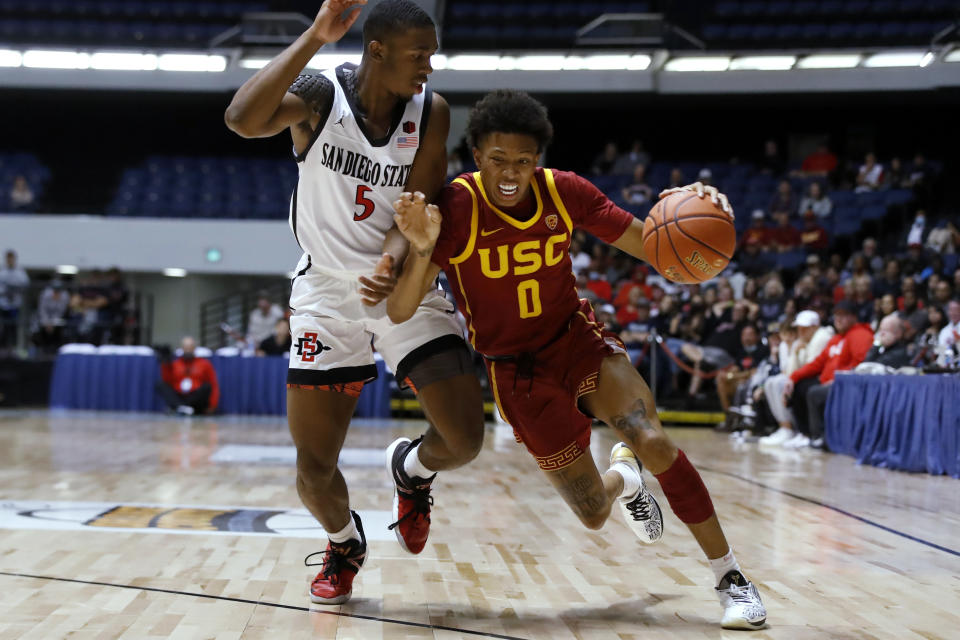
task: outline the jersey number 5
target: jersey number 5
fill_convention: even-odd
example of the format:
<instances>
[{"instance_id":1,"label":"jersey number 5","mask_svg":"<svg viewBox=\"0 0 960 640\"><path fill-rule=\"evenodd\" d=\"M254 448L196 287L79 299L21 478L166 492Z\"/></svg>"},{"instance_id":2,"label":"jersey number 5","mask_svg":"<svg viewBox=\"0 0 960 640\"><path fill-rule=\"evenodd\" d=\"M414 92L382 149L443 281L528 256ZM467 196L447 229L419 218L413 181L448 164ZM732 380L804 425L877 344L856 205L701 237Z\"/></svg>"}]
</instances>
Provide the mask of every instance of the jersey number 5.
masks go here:
<instances>
[{"instance_id":1,"label":"jersey number 5","mask_svg":"<svg viewBox=\"0 0 960 640\"><path fill-rule=\"evenodd\" d=\"M357 187L355 203L363 207L362 213L354 213L353 217L354 221L361 221L369 217L373 212L376 204L366 197L366 194L372 190L369 186L361 184Z\"/></svg>"}]
</instances>

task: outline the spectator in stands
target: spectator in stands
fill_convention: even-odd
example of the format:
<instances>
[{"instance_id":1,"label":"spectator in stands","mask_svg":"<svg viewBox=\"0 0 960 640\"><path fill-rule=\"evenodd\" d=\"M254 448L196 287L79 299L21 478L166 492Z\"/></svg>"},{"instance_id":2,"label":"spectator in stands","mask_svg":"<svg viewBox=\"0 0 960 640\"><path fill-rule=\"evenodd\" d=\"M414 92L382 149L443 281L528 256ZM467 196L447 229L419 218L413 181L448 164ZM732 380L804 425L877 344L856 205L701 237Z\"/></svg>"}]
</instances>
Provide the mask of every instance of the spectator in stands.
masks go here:
<instances>
[{"instance_id":1,"label":"spectator in stands","mask_svg":"<svg viewBox=\"0 0 960 640\"><path fill-rule=\"evenodd\" d=\"M882 256L878 254L876 240L871 237L867 237L862 241L861 251L853 254L848 261L846 265L847 269L853 271L855 276L863 273L872 274L881 272L884 268L885 262ZM859 260L863 261L862 267L858 268L856 266Z\"/></svg>"},{"instance_id":2,"label":"spectator in stands","mask_svg":"<svg viewBox=\"0 0 960 640\"><path fill-rule=\"evenodd\" d=\"M794 415L784 400L784 390L792 373L809 362L820 353L834 334L832 327L826 326L821 327L820 315L815 311L807 309L797 314L791 327L796 333L795 339L789 340L787 348L781 347L779 362L780 373L765 380L763 385L765 398L778 427L774 433L761 439L760 443L766 445L781 445L796 436Z\"/></svg>"},{"instance_id":3,"label":"spectator in stands","mask_svg":"<svg viewBox=\"0 0 960 640\"><path fill-rule=\"evenodd\" d=\"M274 334L262 341L258 346L256 353L257 356L269 356L288 355L290 351L292 342L290 331L289 323L285 318L277 321L274 330Z\"/></svg>"},{"instance_id":4,"label":"spectator in stands","mask_svg":"<svg viewBox=\"0 0 960 640\"><path fill-rule=\"evenodd\" d=\"M585 272L589 268L591 259L589 254L583 250L583 239L580 234L575 234L570 243L569 251L572 263L572 270L575 275L579 275Z\"/></svg>"},{"instance_id":5,"label":"spectator in stands","mask_svg":"<svg viewBox=\"0 0 960 640\"><path fill-rule=\"evenodd\" d=\"M4 266L0 270L0 355L4 354L16 346L18 321L23 302L23 295L29 285L29 278L25 270L17 265L17 253L13 250L6 250Z\"/></svg>"},{"instance_id":6,"label":"spectator in stands","mask_svg":"<svg viewBox=\"0 0 960 640\"><path fill-rule=\"evenodd\" d=\"M157 350L160 361L162 380L157 382L156 389L170 410L185 415L193 415L197 413L213 413L219 402L219 387L215 371L209 360L195 357L196 343L192 337L186 336L181 341L181 356L173 360L168 348Z\"/></svg>"},{"instance_id":7,"label":"spectator in stands","mask_svg":"<svg viewBox=\"0 0 960 640\"><path fill-rule=\"evenodd\" d=\"M920 364L930 364L935 360L939 347L939 337L943 330L947 325L947 319L945 309L936 305L931 305L926 308L926 313L927 327L917 337L915 341L920 352L919 356Z\"/></svg>"},{"instance_id":8,"label":"spectator in stands","mask_svg":"<svg viewBox=\"0 0 960 640\"><path fill-rule=\"evenodd\" d=\"M832 212L833 206L832 200L826 195L820 182L815 181L809 185L807 195L800 202L798 211L802 215L809 211L813 212L817 218L821 220L829 218Z\"/></svg>"},{"instance_id":9,"label":"spectator in stands","mask_svg":"<svg viewBox=\"0 0 960 640\"><path fill-rule=\"evenodd\" d=\"M899 313L902 319L910 322L912 327L917 331L924 331L927 325L927 313L922 301L917 297L915 289L904 290L902 295L898 300ZM913 280L908 278L903 280L913 282Z\"/></svg>"},{"instance_id":10,"label":"spectator in stands","mask_svg":"<svg viewBox=\"0 0 960 640\"><path fill-rule=\"evenodd\" d=\"M252 352L262 341L272 336L277 322L285 317L283 310L276 304L271 301L269 293L262 289L257 295L257 305L250 313L248 317L246 337L242 336L233 331L230 335L244 345L246 349Z\"/></svg>"},{"instance_id":11,"label":"spectator in stands","mask_svg":"<svg viewBox=\"0 0 960 640\"><path fill-rule=\"evenodd\" d=\"M102 321L101 311L108 306L109 301L105 294L98 271L80 275L77 289L71 298L70 307L72 322L76 327L77 339L82 342L99 345L103 339L104 325Z\"/></svg>"},{"instance_id":12,"label":"spectator in stands","mask_svg":"<svg viewBox=\"0 0 960 640\"><path fill-rule=\"evenodd\" d=\"M886 262L884 269L883 276L874 280L873 285L873 294L876 299L888 294L892 294L895 298L901 295L901 280L900 264L898 260L894 258L889 258Z\"/></svg>"},{"instance_id":13,"label":"spectator in stands","mask_svg":"<svg viewBox=\"0 0 960 640\"><path fill-rule=\"evenodd\" d=\"M617 313L617 320L621 327L621 338L628 347L641 347L656 326L651 316L651 308L650 301L640 296L636 301L631 303L635 312L630 314L629 322L621 322L621 314Z\"/></svg>"},{"instance_id":14,"label":"spectator in stands","mask_svg":"<svg viewBox=\"0 0 960 640\"><path fill-rule=\"evenodd\" d=\"M611 141L605 144L603 151L596 156L593 162L591 171L595 175L603 175L612 173L618 154L616 143Z\"/></svg>"},{"instance_id":15,"label":"spectator in stands","mask_svg":"<svg viewBox=\"0 0 960 640\"><path fill-rule=\"evenodd\" d=\"M801 170L797 175L811 177L826 177L835 171L838 165L838 160L836 155L831 152L826 143L821 143L814 152L808 155L804 160L801 166Z\"/></svg>"},{"instance_id":16,"label":"spectator in stands","mask_svg":"<svg viewBox=\"0 0 960 640\"><path fill-rule=\"evenodd\" d=\"M925 159L923 154L917 153L909 169L906 186L913 188L917 192L924 192L929 189L932 176L930 168Z\"/></svg>"},{"instance_id":17,"label":"spectator in stands","mask_svg":"<svg viewBox=\"0 0 960 640\"><path fill-rule=\"evenodd\" d=\"M123 337L127 312L127 307L129 292L123 280L120 270L116 267L112 267L107 272L103 290L108 304L102 309L102 321L106 332L109 336L110 343L115 344L125 343Z\"/></svg>"},{"instance_id":18,"label":"spectator in stands","mask_svg":"<svg viewBox=\"0 0 960 640\"><path fill-rule=\"evenodd\" d=\"M806 210L802 215L803 221L803 227L800 232L800 247L809 252L823 252L827 250L829 246L829 236L826 230L819 222L814 212L810 210ZM815 257L814 253L811 257Z\"/></svg>"},{"instance_id":19,"label":"spectator in stands","mask_svg":"<svg viewBox=\"0 0 960 640\"><path fill-rule=\"evenodd\" d=\"M769 213L774 216L779 213L785 213L788 217L788 219L796 214L798 203L789 180L781 180L778 185L776 193L772 197L768 209Z\"/></svg>"},{"instance_id":20,"label":"spectator in stands","mask_svg":"<svg viewBox=\"0 0 960 640\"><path fill-rule=\"evenodd\" d=\"M884 317L880 322L876 335L878 342L869 351L863 361L868 363L872 362L896 369L909 365L910 361L907 351L907 345L904 339L904 323L896 314L891 314Z\"/></svg>"},{"instance_id":21,"label":"spectator in stands","mask_svg":"<svg viewBox=\"0 0 960 640\"><path fill-rule=\"evenodd\" d=\"M622 189L622 196L624 201L632 207L639 207L650 202L654 194L652 189L646 180L646 166L642 164L637 164L632 171L633 177L632 182Z\"/></svg>"},{"instance_id":22,"label":"spectator in stands","mask_svg":"<svg viewBox=\"0 0 960 640\"><path fill-rule=\"evenodd\" d=\"M936 283L931 286L929 290L932 290L931 303L945 308L950 301L952 296L952 287L948 281L940 279L938 275L936 276Z\"/></svg>"},{"instance_id":23,"label":"spectator in stands","mask_svg":"<svg viewBox=\"0 0 960 640\"><path fill-rule=\"evenodd\" d=\"M596 305L600 300L599 296L589 287L589 281L587 275L582 272L577 275L575 280L578 297L589 301L592 305Z\"/></svg>"},{"instance_id":24,"label":"spectator in stands","mask_svg":"<svg viewBox=\"0 0 960 640\"><path fill-rule=\"evenodd\" d=\"M675 166L671 171L667 188L675 188L684 186L686 184L686 180L681 169Z\"/></svg>"},{"instance_id":25,"label":"spectator in stands","mask_svg":"<svg viewBox=\"0 0 960 640\"><path fill-rule=\"evenodd\" d=\"M60 279L52 279L42 292L37 307L36 325L32 337L33 342L42 353L54 353L63 343L63 330L66 323L66 313L69 307L70 296Z\"/></svg>"},{"instance_id":26,"label":"spectator in stands","mask_svg":"<svg viewBox=\"0 0 960 640\"><path fill-rule=\"evenodd\" d=\"M759 170L763 173L775 176L779 176L783 174L785 169L785 163L776 141L772 139L767 139L764 145L764 151L757 163Z\"/></svg>"},{"instance_id":27,"label":"spectator in stands","mask_svg":"<svg viewBox=\"0 0 960 640\"><path fill-rule=\"evenodd\" d=\"M740 331L739 342L731 355L735 366L719 375L717 379L717 391L722 409L726 412L730 407L731 401L738 386L749 379L755 372L758 365L770 355L768 348L760 340L759 331L755 325L749 323L744 325Z\"/></svg>"},{"instance_id":28,"label":"spectator in stands","mask_svg":"<svg viewBox=\"0 0 960 640\"><path fill-rule=\"evenodd\" d=\"M947 324L940 331L938 338L938 344L941 349L952 348L955 352L960 341L960 299L953 299L947 303L946 308Z\"/></svg>"},{"instance_id":29,"label":"spectator in stands","mask_svg":"<svg viewBox=\"0 0 960 640\"><path fill-rule=\"evenodd\" d=\"M597 314L597 321L610 332L619 333L623 330L616 320L616 309L612 304L606 303L596 308Z\"/></svg>"},{"instance_id":30,"label":"spectator in stands","mask_svg":"<svg viewBox=\"0 0 960 640\"><path fill-rule=\"evenodd\" d=\"M909 179L907 175L906 170L899 157L894 157L890 160L888 168L884 175L882 187L886 189L891 189L910 188Z\"/></svg>"},{"instance_id":31,"label":"spectator in stands","mask_svg":"<svg viewBox=\"0 0 960 640\"><path fill-rule=\"evenodd\" d=\"M764 326L780 320L784 312L785 302L785 291L783 283L778 277L774 276L767 280L763 289L763 295L759 302L759 320Z\"/></svg>"},{"instance_id":32,"label":"spectator in stands","mask_svg":"<svg viewBox=\"0 0 960 640\"><path fill-rule=\"evenodd\" d=\"M640 288L632 288L628 290L628 298L626 302L617 309L616 318L621 327L626 327L633 322L642 317L644 322L648 321L650 316L650 304Z\"/></svg>"},{"instance_id":33,"label":"spectator in stands","mask_svg":"<svg viewBox=\"0 0 960 640\"><path fill-rule=\"evenodd\" d=\"M764 211L760 209L755 209L751 215L751 224L744 233L741 239L741 243L745 247L755 244L762 250L766 248L772 244L771 235L771 230L766 223Z\"/></svg>"},{"instance_id":34,"label":"spectator in stands","mask_svg":"<svg viewBox=\"0 0 960 640\"><path fill-rule=\"evenodd\" d=\"M34 198L34 194L24 176L18 174L14 179L9 195L9 206L11 211L18 212L25 212L33 210Z\"/></svg>"},{"instance_id":35,"label":"spectator in stands","mask_svg":"<svg viewBox=\"0 0 960 640\"><path fill-rule=\"evenodd\" d=\"M789 399L795 416L799 433L782 445L790 448L809 446L823 449L823 415L829 390L837 371L851 370L861 363L872 345L873 334L868 325L857 321L856 309L850 302L843 300L834 307L834 325L837 332L829 341L823 351L810 362L793 372L784 388L785 400Z\"/></svg>"},{"instance_id":36,"label":"spectator in stands","mask_svg":"<svg viewBox=\"0 0 960 640\"><path fill-rule=\"evenodd\" d=\"M868 152L865 157L864 163L860 167L855 181L856 183L855 192L867 192L877 190L882 184L884 177L884 173L883 166L878 162L874 153Z\"/></svg>"},{"instance_id":37,"label":"spectator in stands","mask_svg":"<svg viewBox=\"0 0 960 640\"><path fill-rule=\"evenodd\" d=\"M708 186L712 185L713 176L712 172L709 168L703 167L698 173L698 181L702 183L703 185Z\"/></svg>"},{"instance_id":38,"label":"spectator in stands","mask_svg":"<svg viewBox=\"0 0 960 640\"><path fill-rule=\"evenodd\" d=\"M759 236L753 236L758 240L749 242L744 242L743 247L737 256L739 266L739 270L749 277L758 277L768 272L773 266L772 262L769 258L767 254L761 252L762 245L760 243Z\"/></svg>"},{"instance_id":39,"label":"spectator in stands","mask_svg":"<svg viewBox=\"0 0 960 640\"><path fill-rule=\"evenodd\" d=\"M914 220L909 229L907 235L906 243L908 247L919 246L923 245L926 232L926 215L924 209L918 209L915 214Z\"/></svg>"},{"instance_id":40,"label":"spectator in stands","mask_svg":"<svg viewBox=\"0 0 960 640\"><path fill-rule=\"evenodd\" d=\"M447 162L447 179L452 180L464 172L464 164L460 155L456 149L449 151Z\"/></svg>"},{"instance_id":41,"label":"spectator in stands","mask_svg":"<svg viewBox=\"0 0 960 640\"><path fill-rule=\"evenodd\" d=\"M801 233L790 223L790 216L784 211L779 211L773 215L777 225L770 232L770 237L774 250L781 253L792 251L801 247Z\"/></svg>"},{"instance_id":42,"label":"spectator in stands","mask_svg":"<svg viewBox=\"0 0 960 640\"><path fill-rule=\"evenodd\" d=\"M874 315L874 300L872 292L872 280L869 276L853 277L853 295L848 301L853 305L858 322L863 323L870 323Z\"/></svg>"},{"instance_id":43,"label":"spectator in stands","mask_svg":"<svg viewBox=\"0 0 960 640\"><path fill-rule=\"evenodd\" d=\"M940 220L929 233L926 240L926 247L935 253L940 254L944 254L955 253L957 246L960 246L960 232L954 224L947 220Z\"/></svg>"},{"instance_id":44,"label":"spectator in stands","mask_svg":"<svg viewBox=\"0 0 960 640\"><path fill-rule=\"evenodd\" d=\"M635 173L635 169L637 165L649 166L651 159L650 155L645 151L642 141L638 140L634 140L629 151L618 156L613 167L612 173L620 175L630 175Z\"/></svg>"}]
</instances>

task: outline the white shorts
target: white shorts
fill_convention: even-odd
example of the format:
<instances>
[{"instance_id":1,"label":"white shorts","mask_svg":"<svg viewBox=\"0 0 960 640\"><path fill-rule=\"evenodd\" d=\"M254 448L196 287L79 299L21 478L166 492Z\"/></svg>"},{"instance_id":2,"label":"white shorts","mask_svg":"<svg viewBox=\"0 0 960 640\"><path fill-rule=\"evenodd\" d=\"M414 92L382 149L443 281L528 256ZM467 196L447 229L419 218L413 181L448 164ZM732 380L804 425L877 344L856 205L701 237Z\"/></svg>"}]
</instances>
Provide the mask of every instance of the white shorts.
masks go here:
<instances>
[{"instance_id":1,"label":"white shorts","mask_svg":"<svg viewBox=\"0 0 960 640\"><path fill-rule=\"evenodd\" d=\"M305 256L293 281L290 303L291 310L290 327L292 339L288 377L288 384L323 385L368 381L377 378L374 349L380 354L391 371L396 373L404 358L416 350L421 354L426 350L438 351L464 344L462 331L455 317L455 306L438 290L427 294L412 318L401 324L394 324L387 315L385 301L372 308L363 304L360 294L359 274L327 270L314 265L309 267Z\"/></svg>"}]
</instances>

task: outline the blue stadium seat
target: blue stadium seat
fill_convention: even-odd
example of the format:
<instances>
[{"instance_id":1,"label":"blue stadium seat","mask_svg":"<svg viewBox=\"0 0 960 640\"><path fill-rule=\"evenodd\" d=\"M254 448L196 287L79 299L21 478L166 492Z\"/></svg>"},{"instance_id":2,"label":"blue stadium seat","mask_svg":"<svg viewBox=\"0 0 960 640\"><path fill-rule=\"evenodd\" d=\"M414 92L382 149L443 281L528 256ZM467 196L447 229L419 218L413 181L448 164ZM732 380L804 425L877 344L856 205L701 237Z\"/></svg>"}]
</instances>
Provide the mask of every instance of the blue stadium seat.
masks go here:
<instances>
[{"instance_id":1,"label":"blue stadium seat","mask_svg":"<svg viewBox=\"0 0 960 640\"><path fill-rule=\"evenodd\" d=\"M783 24L777 26L776 32L775 36L777 40L784 41L791 41L799 39L801 37L802 29L802 25L793 23Z\"/></svg>"},{"instance_id":2,"label":"blue stadium seat","mask_svg":"<svg viewBox=\"0 0 960 640\"><path fill-rule=\"evenodd\" d=\"M880 26L878 23L870 22L857 24L852 34L854 38L861 41L875 39L877 38L880 30Z\"/></svg>"},{"instance_id":3,"label":"blue stadium seat","mask_svg":"<svg viewBox=\"0 0 960 640\"><path fill-rule=\"evenodd\" d=\"M805 18L816 14L818 7L818 3L814 0L795 0L792 4L791 13L795 16Z\"/></svg>"},{"instance_id":4,"label":"blue stadium seat","mask_svg":"<svg viewBox=\"0 0 960 640\"><path fill-rule=\"evenodd\" d=\"M793 270L798 268L803 265L806 259L806 252L801 249L789 251L776 254L776 264L778 269Z\"/></svg>"},{"instance_id":5,"label":"blue stadium seat","mask_svg":"<svg viewBox=\"0 0 960 640\"><path fill-rule=\"evenodd\" d=\"M942 255L944 267L943 274L948 277L952 277L957 268L960 263L960 255L957 253L951 253Z\"/></svg>"},{"instance_id":6,"label":"blue stadium seat","mask_svg":"<svg viewBox=\"0 0 960 640\"><path fill-rule=\"evenodd\" d=\"M835 207L852 206L855 202L855 195L853 191L847 190L837 190L828 194Z\"/></svg>"},{"instance_id":7,"label":"blue stadium seat","mask_svg":"<svg viewBox=\"0 0 960 640\"><path fill-rule=\"evenodd\" d=\"M788 0L772 0L766 4L764 13L769 16L774 17L781 17L791 12L792 8L792 3Z\"/></svg>"},{"instance_id":8,"label":"blue stadium seat","mask_svg":"<svg viewBox=\"0 0 960 640\"><path fill-rule=\"evenodd\" d=\"M855 200L858 205L862 207L883 204L885 197L885 192L879 191L868 191L866 192L855 193Z\"/></svg>"},{"instance_id":9,"label":"blue stadium seat","mask_svg":"<svg viewBox=\"0 0 960 640\"><path fill-rule=\"evenodd\" d=\"M717 3L714 10L715 15L719 17L730 17L740 15L740 3L736 0L724 0Z\"/></svg>"},{"instance_id":10,"label":"blue stadium seat","mask_svg":"<svg viewBox=\"0 0 960 640\"><path fill-rule=\"evenodd\" d=\"M827 37L831 40L848 40L852 35L856 25L845 22L841 22L830 25L827 29Z\"/></svg>"},{"instance_id":11,"label":"blue stadium seat","mask_svg":"<svg viewBox=\"0 0 960 640\"><path fill-rule=\"evenodd\" d=\"M877 15L886 15L895 13L897 10L897 4L895 0L872 0L869 4L869 13Z\"/></svg>"},{"instance_id":12,"label":"blue stadium seat","mask_svg":"<svg viewBox=\"0 0 960 640\"><path fill-rule=\"evenodd\" d=\"M824 39L827 33L827 28L824 24L816 23L803 25L800 36L803 39L809 41L818 41Z\"/></svg>"},{"instance_id":13,"label":"blue stadium seat","mask_svg":"<svg viewBox=\"0 0 960 640\"><path fill-rule=\"evenodd\" d=\"M879 221L886 217L887 211L887 207L882 204L871 204L863 207L861 211L861 217L865 220L870 220Z\"/></svg>"},{"instance_id":14,"label":"blue stadium seat","mask_svg":"<svg viewBox=\"0 0 960 640\"><path fill-rule=\"evenodd\" d=\"M701 33L702 37L708 42L713 42L725 40L727 33L727 29L726 25L720 24L707 24L702 28Z\"/></svg>"},{"instance_id":15,"label":"blue stadium seat","mask_svg":"<svg viewBox=\"0 0 960 640\"><path fill-rule=\"evenodd\" d=\"M747 17L755 17L761 14L765 11L767 3L761 0L746 0L740 4L740 15Z\"/></svg>"},{"instance_id":16,"label":"blue stadium seat","mask_svg":"<svg viewBox=\"0 0 960 640\"><path fill-rule=\"evenodd\" d=\"M905 205L912 201L914 196L912 191L908 189L894 189L884 192L884 202L886 206L900 206Z\"/></svg>"}]
</instances>

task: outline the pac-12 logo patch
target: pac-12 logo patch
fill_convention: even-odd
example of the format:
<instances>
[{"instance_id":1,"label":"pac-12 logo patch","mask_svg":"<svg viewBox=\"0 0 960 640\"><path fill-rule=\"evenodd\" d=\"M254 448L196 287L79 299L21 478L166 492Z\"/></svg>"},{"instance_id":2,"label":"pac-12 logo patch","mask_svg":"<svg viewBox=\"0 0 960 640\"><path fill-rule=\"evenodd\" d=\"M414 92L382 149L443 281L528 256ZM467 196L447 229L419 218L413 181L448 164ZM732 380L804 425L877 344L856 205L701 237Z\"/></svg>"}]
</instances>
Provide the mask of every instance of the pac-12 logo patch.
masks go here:
<instances>
[{"instance_id":1,"label":"pac-12 logo patch","mask_svg":"<svg viewBox=\"0 0 960 640\"><path fill-rule=\"evenodd\" d=\"M303 336L297 339L296 348L302 362L310 363L314 362L317 355L326 350L330 350L331 347L323 345L318 339L318 334L315 332L306 332Z\"/></svg>"},{"instance_id":2,"label":"pac-12 logo patch","mask_svg":"<svg viewBox=\"0 0 960 640\"><path fill-rule=\"evenodd\" d=\"M404 133L411 134L416 130L416 124L412 121L405 121L402 126Z\"/></svg>"},{"instance_id":3,"label":"pac-12 logo patch","mask_svg":"<svg viewBox=\"0 0 960 640\"><path fill-rule=\"evenodd\" d=\"M558 224L558 216L555 214L551 214L545 217L545 222L547 226L551 231L555 230Z\"/></svg>"}]
</instances>

